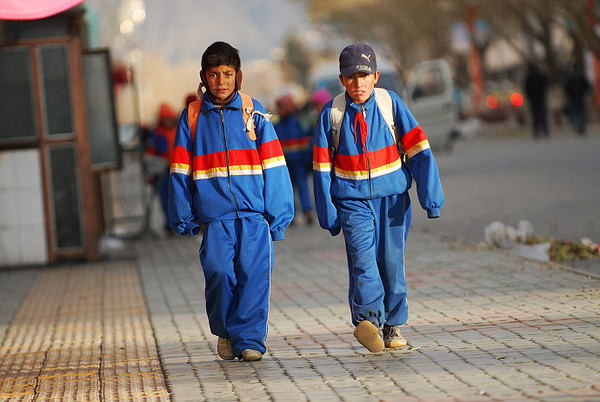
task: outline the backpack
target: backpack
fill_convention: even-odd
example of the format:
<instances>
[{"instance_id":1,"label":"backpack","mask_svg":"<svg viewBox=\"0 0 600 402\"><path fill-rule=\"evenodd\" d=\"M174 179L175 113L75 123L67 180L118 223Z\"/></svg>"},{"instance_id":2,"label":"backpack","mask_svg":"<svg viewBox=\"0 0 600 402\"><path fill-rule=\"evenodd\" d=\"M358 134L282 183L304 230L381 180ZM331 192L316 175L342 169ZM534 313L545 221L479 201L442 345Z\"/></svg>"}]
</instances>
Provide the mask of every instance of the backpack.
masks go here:
<instances>
[{"instance_id":1,"label":"backpack","mask_svg":"<svg viewBox=\"0 0 600 402\"><path fill-rule=\"evenodd\" d=\"M238 91L242 99L242 110L247 131L250 139L252 140L256 140L256 136L253 116L257 112L269 120L270 114L264 114L254 110L254 106L252 98L246 94ZM188 105L188 122L191 132L192 141L195 141L196 130L197 122L200 111L202 101L202 97Z\"/></svg>"},{"instance_id":2,"label":"backpack","mask_svg":"<svg viewBox=\"0 0 600 402\"><path fill-rule=\"evenodd\" d=\"M394 143L397 145L399 153L404 162L406 159L406 153L404 147L399 138L396 125L394 119L393 109L391 96L387 90L382 88L374 88L375 97L376 103L394 139ZM345 111L346 104L345 99L345 91L335 97L333 101L330 117L331 125L331 146L330 151L331 159L333 160L338 149L340 138L340 130Z\"/></svg>"}]
</instances>

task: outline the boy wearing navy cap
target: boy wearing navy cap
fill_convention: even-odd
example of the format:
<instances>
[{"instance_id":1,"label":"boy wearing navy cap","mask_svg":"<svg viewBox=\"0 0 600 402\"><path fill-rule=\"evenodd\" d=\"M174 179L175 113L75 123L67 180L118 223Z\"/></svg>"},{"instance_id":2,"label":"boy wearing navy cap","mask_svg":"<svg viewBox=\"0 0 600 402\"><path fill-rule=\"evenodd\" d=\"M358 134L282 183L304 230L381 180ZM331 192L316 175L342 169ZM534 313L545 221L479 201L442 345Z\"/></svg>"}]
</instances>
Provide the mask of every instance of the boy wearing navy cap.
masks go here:
<instances>
[{"instance_id":1,"label":"boy wearing navy cap","mask_svg":"<svg viewBox=\"0 0 600 402\"><path fill-rule=\"evenodd\" d=\"M374 94L374 88L379 78L375 53L369 45L358 43L343 48L339 58L340 80L345 89L345 105L342 111L343 117L339 131L339 145L332 142L332 111L336 101L331 101L325 105L319 117L313 154L314 188L317 213L320 225L334 236L343 230L349 270L349 301L356 340L372 352L406 346L406 341L400 333L400 326L406 323L408 318L407 291L404 270L404 252L411 219L410 199L408 192L414 178L420 203L430 219L439 217L444 198L437 166L425 134L413 116L396 93L389 91L396 134L389 127ZM409 162L403 162L404 149Z\"/></svg>"}]
</instances>

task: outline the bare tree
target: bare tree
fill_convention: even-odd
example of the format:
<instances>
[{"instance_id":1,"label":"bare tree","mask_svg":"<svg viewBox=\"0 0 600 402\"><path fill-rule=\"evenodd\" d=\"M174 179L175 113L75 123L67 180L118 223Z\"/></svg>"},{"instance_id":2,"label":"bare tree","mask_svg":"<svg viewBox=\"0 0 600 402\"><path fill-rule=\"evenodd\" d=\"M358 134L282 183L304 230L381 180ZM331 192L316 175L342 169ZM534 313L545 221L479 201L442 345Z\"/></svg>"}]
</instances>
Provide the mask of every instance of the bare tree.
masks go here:
<instances>
[{"instance_id":1,"label":"bare tree","mask_svg":"<svg viewBox=\"0 0 600 402\"><path fill-rule=\"evenodd\" d=\"M400 69L409 67L422 60L434 57L449 56L453 58L455 67L464 65L464 56L450 52L450 32L452 23L466 20L469 6L475 10L476 18L485 21L489 27L489 40L475 42L482 58L492 40L505 39L520 54L524 64L530 62L540 65L552 77L560 79L568 61L581 56L583 49L587 49L600 56L600 40L595 31L595 21L599 19L596 11L590 8L588 1L580 0L505 0L494 2L486 0L297 0L305 3L310 15L315 22L332 25L339 32L358 40L372 41L384 49L387 57L395 61ZM557 44L557 36L564 39ZM542 49L538 53L532 49Z\"/></svg>"}]
</instances>

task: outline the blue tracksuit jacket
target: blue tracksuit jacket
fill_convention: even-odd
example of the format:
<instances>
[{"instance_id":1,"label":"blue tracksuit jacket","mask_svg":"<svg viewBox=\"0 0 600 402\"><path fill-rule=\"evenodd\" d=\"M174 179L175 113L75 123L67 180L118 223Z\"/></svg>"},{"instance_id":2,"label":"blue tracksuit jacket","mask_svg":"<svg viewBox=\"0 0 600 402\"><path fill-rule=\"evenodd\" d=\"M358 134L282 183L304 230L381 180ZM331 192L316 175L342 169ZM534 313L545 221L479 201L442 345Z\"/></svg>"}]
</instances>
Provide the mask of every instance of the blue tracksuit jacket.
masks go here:
<instances>
[{"instance_id":1,"label":"blue tracksuit jacket","mask_svg":"<svg viewBox=\"0 0 600 402\"><path fill-rule=\"evenodd\" d=\"M183 112L177 130L171 166L170 226L179 234L198 233L200 223L223 219L229 219L253 213L261 214L269 224L273 240L283 239L285 229L294 216L293 193L282 149L272 124L259 114L254 115L257 140L251 140L247 134L241 110L243 104L238 93L223 109L216 108L205 93L203 97L194 141L192 140L186 108ZM264 113L264 109L258 101L254 100L255 109Z\"/></svg>"},{"instance_id":2,"label":"blue tracksuit jacket","mask_svg":"<svg viewBox=\"0 0 600 402\"><path fill-rule=\"evenodd\" d=\"M391 91L395 119L401 142L408 156L409 163L403 163L395 144L394 138L377 106L374 95L364 103L368 134L360 132L359 124L356 123L357 113L362 112L362 107L353 103L346 92L346 108L340 131L340 141L335 160L331 161L331 128L330 117L332 101L325 105L318 119L313 154L314 191L318 217L322 227L336 234L340 229L339 218L333 200L364 199L373 199L406 192L411 187L413 176L417 184L417 194L422 207L427 211L429 217L438 217L444 201L443 193L436 163L425 134L408 109L397 94Z\"/></svg>"}]
</instances>

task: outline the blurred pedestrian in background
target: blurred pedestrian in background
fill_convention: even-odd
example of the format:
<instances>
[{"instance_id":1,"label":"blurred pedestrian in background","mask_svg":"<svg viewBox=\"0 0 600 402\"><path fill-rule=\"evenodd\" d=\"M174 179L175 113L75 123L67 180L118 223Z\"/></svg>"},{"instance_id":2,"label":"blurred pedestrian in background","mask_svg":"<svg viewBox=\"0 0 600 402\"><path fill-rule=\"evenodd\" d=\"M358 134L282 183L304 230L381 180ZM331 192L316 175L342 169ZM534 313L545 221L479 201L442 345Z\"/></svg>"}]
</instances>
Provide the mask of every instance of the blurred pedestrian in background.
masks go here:
<instances>
[{"instance_id":1,"label":"blurred pedestrian in background","mask_svg":"<svg viewBox=\"0 0 600 402\"><path fill-rule=\"evenodd\" d=\"M579 135L583 136L587 133L586 124L586 107L585 102L586 94L590 87L590 85L578 63L574 63L567 76L564 87L566 103L566 110L570 120Z\"/></svg>"},{"instance_id":2,"label":"blurred pedestrian in background","mask_svg":"<svg viewBox=\"0 0 600 402\"><path fill-rule=\"evenodd\" d=\"M532 133L535 140L541 136L549 138L548 116L547 105L547 92L548 80L544 73L536 66L532 63L529 63L525 81L525 92L529 102L529 106L532 119Z\"/></svg>"},{"instance_id":3,"label":"blurred pedestrian in background","mask_svg":"<svg viewBox=\"0 0 600 402\"><path fill-rule=\"evenodd\" d=\"M148 155L155 156L155 158L146 158L147 168L152 175L151 182L155 190L159 195L164 218L164 229L169 233L171 233L168 222L168 198L169 186L168 182L169 174L169 166L171 162L172 151L176 133L177 125L177 116L171 106L167 103L162 103L159 108L157 125L150 130L146 152Z\"/></svg>"},{"instance_id":4,"label":"blurred pedestrian in background","mask_svg":"<svg viewBox=\"0 0 600 402\"><path fill-rule=\"evenodd\" d=\"M314 91L310 97L309 102L314 112L314 116L311 120L311 124L309 130L309 137L311 142L310 147L311 153L313 146L314 142L314 138L317 127L317 120L324 105L332 99L330 92L326 88L322 88ZM312 164L312 158L311 161Z\"/></svg>"},{"instance_id":5,"label":"blurred pedestrian in background","mask_svg":"<svg viewBox=\"0 0 600 402\"><path fill-rule=\"evenodd\" d=\"M197 100L198 98L198 97L195 93L191 93L187 95L185 101L185 107L189 106L189 104Z\"/></svg>"},{"instance_id":6,"label":"blurred pedestrian in background","mask_svg":"<svg viewBox=\"0 0 600 402\"><path fill-rule=\"evenodd\" d=\"M289 171L292 184L299 199L304 216L307 224L313 224L313 212L312 195L308 183L309 164L308 162L312 157L311 149L309 146L309 138L306 132L301 125L299 120L296 114L297 110L296 102L289 93L280 97L276 100L277 113L279 116L279 121L274 125L281 144Z\"/></svg>"}]
</instances>

